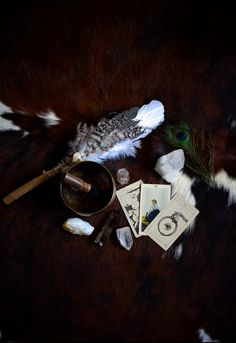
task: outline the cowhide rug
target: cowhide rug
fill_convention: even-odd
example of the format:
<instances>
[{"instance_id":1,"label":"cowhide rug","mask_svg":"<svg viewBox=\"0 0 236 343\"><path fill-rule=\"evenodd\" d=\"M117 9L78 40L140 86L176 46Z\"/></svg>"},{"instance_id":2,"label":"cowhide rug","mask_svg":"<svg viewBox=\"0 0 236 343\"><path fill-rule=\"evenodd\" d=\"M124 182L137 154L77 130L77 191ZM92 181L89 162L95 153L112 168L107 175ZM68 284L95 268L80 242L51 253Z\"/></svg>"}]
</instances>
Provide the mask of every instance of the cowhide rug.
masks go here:
<instances>
[{"instance_id":1,"label":"cowhide rug","mask_svg":"<svg viewBox=\"0 0 236 343\"><path fill-rule=\"evenodd\" d=\"M121 248L113 234L103 248L93 243L105 219L105 212L87 219L96 229L90 237L75 236L62 229L62 223L75 214L65 206L60 197L59 180L55 179L39 187L8 206L0 202L0 341L28 342L37 341L65 342L98 341L203 341L234 341L236 337L236 298L235 294L236 274L234 267L236 260L236 163L236 87L236 55L233 48L234 12L226 5L210 7L185 1L179 3L131 1L110 3L74 2L61 1L49 3L39 1L31 3L21 2L13 8L9 2L0 11L1 54L0 59L0 156L1 198L20 185L55 165L66 153L69 140L73 138L79 121L96 124L99 119L110 112L116 112L146 103L152 99L159 99L165 106L166 120L183 120L202 127L213 136L215 147L214 158L216 178L216 187L210 187L185 168L175 187L201 211L193 226L183 234L166 253L148 237L136 238L130 253ZM115 178L118 168L125 167L131 172L131 182L141 179L148 184L162 181L153 169L157 158L171 150L154 131L145 139L136 157L105 163ZM109 207L119 210L118 228L127 223L117 200Z\"/></svg>"}]
</instances>

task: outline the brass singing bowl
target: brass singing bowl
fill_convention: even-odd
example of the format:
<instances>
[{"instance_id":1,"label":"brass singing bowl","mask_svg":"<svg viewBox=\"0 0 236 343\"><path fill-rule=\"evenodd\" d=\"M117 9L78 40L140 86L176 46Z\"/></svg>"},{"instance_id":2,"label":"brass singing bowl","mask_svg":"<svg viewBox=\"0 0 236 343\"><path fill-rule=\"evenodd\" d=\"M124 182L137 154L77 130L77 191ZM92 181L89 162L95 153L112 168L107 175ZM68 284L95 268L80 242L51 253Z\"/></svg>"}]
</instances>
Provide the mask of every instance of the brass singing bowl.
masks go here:
<instances>
[{"instance_id":1,"label":"brass singing bowl","mask_svg":"<svg viewBox=\"0 0 236 343\"><path fill-rule=\"evenodd\" d=\"M82 161L70 168L68 171L71 174L82 179L86 182L90 184L98 190L97 194L95 195L89 193L85 193L79 190L64 182L62 182L60 188L61 196L65 204L72 210L79 215L84 216L90 216L99 213L108 207L114 200L116 191L115 182L109 170L104 166L96 162L90 161Z\"/></svg>"}]
</instances>

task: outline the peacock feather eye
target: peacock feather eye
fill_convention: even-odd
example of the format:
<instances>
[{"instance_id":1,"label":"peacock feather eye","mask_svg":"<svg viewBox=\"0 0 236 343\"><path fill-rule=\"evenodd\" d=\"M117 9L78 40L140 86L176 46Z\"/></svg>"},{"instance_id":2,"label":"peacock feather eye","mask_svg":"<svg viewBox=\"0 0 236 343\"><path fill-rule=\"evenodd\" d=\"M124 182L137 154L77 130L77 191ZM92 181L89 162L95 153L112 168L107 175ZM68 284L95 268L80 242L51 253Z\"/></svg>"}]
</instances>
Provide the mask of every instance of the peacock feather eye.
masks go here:
<instances>
[{"instance_id":1,"label":"peacock feather eye","mask_svg":"<svg viewBox=\"0 0 236 343\"><path fill-rule=\"evenodd\" d=\"M191 140L190 129L187 123L180 123L180 125L171 125L170 128L170 134L172 138L173 142L174 140L176 144L180 146L185 146L189 144L191 144Z\"/></svg>"},{"instance_id":2,"label":"peacock feather eye","mask_svg":"<svg viewBox=\"0 0 236 343\"><path fill-rule=\"evenodd\" d=\"M185 163L186 167L190 169L195 173L199 175L204 181L210 184L214 184L214 174L213 153L214 145L211 136L207 135L204 130L198 127L194 127L185 122L180 122L179 124L173 125L165 123L159 130L163 139L173 147L183 149L185 156Z\"/></svg>"},{"instance_id":3,"label":"peacock feather eye","mask_svg":"<svg viewBox=\"0 0 236 343\"><path fill-rule=\"evenodd\" d=\"M188 131L184 130L178 130L174 133L176 138L176 139L182 142L189 140L189 135Z\"/></svg>"}]
</instances>

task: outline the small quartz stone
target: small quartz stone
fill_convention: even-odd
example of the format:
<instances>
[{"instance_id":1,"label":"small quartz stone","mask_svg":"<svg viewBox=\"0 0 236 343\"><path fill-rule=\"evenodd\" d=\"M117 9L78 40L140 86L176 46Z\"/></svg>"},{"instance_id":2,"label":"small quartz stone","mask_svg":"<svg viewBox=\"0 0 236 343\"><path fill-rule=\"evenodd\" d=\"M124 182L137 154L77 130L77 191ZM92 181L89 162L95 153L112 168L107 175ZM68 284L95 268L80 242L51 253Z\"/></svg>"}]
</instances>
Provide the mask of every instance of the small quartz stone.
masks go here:
<instances>
[{"instance_id":1,"label":"small quartz stone","mask_svg":"<svg viewBox=\"0 0 236 343\"><path fill-rule=\"evenodd\" d=\"M129 180L130 180L130 176L129 171L125 168L120 168L122 169L118 169L117 174L117 181L122 185L128 184Z\"/></svg>"},{"instance_id":2,"label":"small quartz stone","mask_svg":"<svg viewBox=\"0 0 236 343\"><path fill-rule=\"evenodd\" d=\"M116 234L117 238L119 241L121 246L125 248L126 250L130 250L133 244L133 240L131 231L129 227L124 227L116 230Z\"/></svg>"}]
</instances>

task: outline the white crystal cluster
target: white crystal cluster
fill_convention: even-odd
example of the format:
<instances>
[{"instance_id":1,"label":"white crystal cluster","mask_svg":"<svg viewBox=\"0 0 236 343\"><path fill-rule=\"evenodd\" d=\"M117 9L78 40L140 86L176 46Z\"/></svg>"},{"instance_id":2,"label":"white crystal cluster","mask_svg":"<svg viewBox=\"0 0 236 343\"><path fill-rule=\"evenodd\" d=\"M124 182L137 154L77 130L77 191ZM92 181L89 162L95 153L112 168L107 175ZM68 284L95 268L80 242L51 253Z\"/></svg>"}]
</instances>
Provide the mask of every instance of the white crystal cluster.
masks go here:
<instances>
[{"instance_id":1,"label":"white crystal cluster","mask_svg":"<svg viewBox=\"0 0 236 343\"><path fill-rule=\"evenodd\" d=\"M63 224L63 228L73 234L84 235L89 235L93 232L94 228L90 223L79 218L68 218Z\"/></svg>"},{"instance_id":2,"label":"white crystal cluster","mask_svg":"<svg viewBox=\"0 0 236 343\"><path fill-rule=\"evenodd\" d=\"M182 149L178 149L173 151L168 154L164 155L157 159L157 161L154 169L162 178L168 182L172 183L176 181L178 177L179 173L183 168L184 167L185 159L184 153Z\"/></svg>"}]
</instances>

